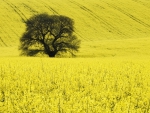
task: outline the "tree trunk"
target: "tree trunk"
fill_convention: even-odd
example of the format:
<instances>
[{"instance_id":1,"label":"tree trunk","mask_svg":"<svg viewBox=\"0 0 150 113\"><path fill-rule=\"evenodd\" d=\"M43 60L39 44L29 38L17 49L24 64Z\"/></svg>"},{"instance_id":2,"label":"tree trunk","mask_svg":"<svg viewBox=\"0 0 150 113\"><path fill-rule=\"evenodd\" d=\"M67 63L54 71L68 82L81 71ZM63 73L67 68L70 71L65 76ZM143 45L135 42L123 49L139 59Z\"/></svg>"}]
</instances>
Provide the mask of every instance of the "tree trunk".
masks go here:
<instances>
[{"instance_id":1,"label":"tree trunk","mask_svg":"<svg viewBox=\"0 0 150 113\"><path fill-rule=\"evenodd\" d=\"M45 43L43 43L46 55L47 53L49 57L55 57L55 56L57 53L58 52L55 47L54 44L52 45L54 49L54 51L51 51L49 45L48 45Z\"/></svg>"},{"instance_id":2,"label":"tree trunk","mask_svg":"<svg viewBox=\"0 0 150 113\"><path fill-rule=\"evenodd\" d=\"M48 53L49 57L55 57L55 56L57 52L56 51L52 51Z\"/></svg>"}]
</instances>

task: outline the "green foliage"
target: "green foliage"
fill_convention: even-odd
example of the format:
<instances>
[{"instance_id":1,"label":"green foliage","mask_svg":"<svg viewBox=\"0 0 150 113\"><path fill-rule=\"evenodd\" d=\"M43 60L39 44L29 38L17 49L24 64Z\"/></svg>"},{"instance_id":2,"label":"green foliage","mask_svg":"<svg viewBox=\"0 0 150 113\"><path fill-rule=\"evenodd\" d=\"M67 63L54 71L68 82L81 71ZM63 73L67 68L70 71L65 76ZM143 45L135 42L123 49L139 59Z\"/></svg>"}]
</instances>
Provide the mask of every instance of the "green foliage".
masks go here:
<instances>
[{"instance_id":1,"label":"green foliage","mask_svg":"<svg viewBox=\"0 0 150 113\"><path fill-rule=\"evenodd\" d=\"M27 20L25 23L26 25L26 30L22 37L21 36L20 41L21 45L20 48L22 51L22 55L34 56L35 55L38 53L42 53L46 54L50 57L55 57L55 55L59 53L59 54L68 52L72 54L70 55L75 55L75 52L77 52L80 46L80 40L73 34L74 30L74 21L68 17L64 16L53 15L49 15L44 13L43 14L35 15Z\"/></svg>"}]
</instances>

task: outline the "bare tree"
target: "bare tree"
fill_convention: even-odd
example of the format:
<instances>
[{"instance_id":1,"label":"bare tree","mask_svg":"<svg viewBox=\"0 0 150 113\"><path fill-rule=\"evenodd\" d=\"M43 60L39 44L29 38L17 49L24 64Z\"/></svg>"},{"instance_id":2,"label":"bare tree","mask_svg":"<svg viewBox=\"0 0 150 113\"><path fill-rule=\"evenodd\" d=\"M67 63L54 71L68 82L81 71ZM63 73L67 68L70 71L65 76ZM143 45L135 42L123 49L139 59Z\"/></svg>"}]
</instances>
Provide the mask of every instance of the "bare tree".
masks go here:
<instances>
[{"instance_id":1,"label":"bare tree","mask_svg":"<svg viewBox=\"0 0 150 113\"><path fill-rule=\"evenodd\" d=\"M80 40L73 34L74 30L74 21L70 18L65 16L57 15L50 15L43 13L45 14L42 14L36 15L30 18L25 22L26 26L26 30L22 37L20 39L20 44L21 42L20 49L22 51L21 55L33 56L39 53L46 54L50 57L55 57L56 54L69 53L70 53L75 56L75 52L77 52L80 46Z\"/></svg>"}]
</instances>

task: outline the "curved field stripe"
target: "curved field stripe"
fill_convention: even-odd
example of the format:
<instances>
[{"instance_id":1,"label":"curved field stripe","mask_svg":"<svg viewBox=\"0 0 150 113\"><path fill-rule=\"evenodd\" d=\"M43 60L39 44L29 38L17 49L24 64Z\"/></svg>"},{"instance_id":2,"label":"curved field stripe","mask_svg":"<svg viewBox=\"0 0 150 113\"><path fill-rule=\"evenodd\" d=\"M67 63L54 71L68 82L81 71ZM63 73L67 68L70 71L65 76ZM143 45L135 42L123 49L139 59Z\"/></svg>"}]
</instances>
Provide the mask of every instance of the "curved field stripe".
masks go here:
<instances>
[{"instance_id":1,"label":"curved field stripe","mask_svg":"<svg viewBox=\"0 0 150 113\"><path fill-rule=\"evenodd\" d=\"M36 1L40 3L37 4L44 4L42 5L50 11L54 13L52 14L59 15L59 13L48 4L46 2L42 1Z\"/></svg>"},{"instance_id":2,"label":"curved field stripe","mask_svg":"<svg viewBox=\"0 0 150 113\"><path fill-rule=\"evenodd\" d=\"M43 1L41 3L48 9L54 13L52 14L56 14L59 15L59 13L51 7L48 5Z\"/></svg>"},{"instance_id":3,"label":"curved field stripe","mask_svg":"<svg viewBox=\"0 0 150 113\"><path fill-rule=\"evenodd\" d=\"M0 40L3 44L3 45L7 46L11 46L10 45L12 42L12 38L10 34L9 35L8 30L4 29L1 25L0 27L0 31L1 29L2 35L0 37L1 38ZM6 45L6 43L7 43L7 44Z\"/></svg>"},{"instance_id":4,"label":"curved field stripe","mask_svg":"<svg viewBox=\"0 0 150 113\"><path fill-rule=\"evenodd\" d=\"M124 35L126 34L123 33L115 27L113 26L105 20L96 14L91 10L84 6L74 1L71 1L72 3L78 6L82 9L87 12L92 16L106 26L104 28L108 31L114 31L119 34Z\"/></svg>"},{"instance_id":5,"label":"curved field stripe","mask_svg":"<svg viewBox=\"0 0 150 113\"><path fill-rule=\"evenodd\" d=\"M87 41L93 41L87 38L85 38L78 33L77 31L76 33L77 29L75 27L75 32L74 30L75 34L76 34L81 38L79 39L83 39Z\"/></svg>"},{"instance_id":6,"label":"curved field stripe","mask_svg":"<svg viewBox=\"0 0 150 113\"><path fill-rule=\"evenodd\" d=\"M130 18L140 24L146 27L150 28L150 25L142 21L131 14L123 10L117 6L115 6L109 3L105 3L109 5L109 7L111 7L115 9L116 10L117 10Z\"/></svg>"},{"instance_id":7,"label":"curved field stripe","mask_svg":"<svg viewBox=\"0 0 150 113\"><path fill-rule=\"evenodd\" d=\"M34 14L37 14L38 12L30 7L24 3L21 4L27 9Z\"/></svg>"},{"instance_id":8,"label":"curved field stripe","mask_svg":"<svg viewBox=\"0 0 150 113\"><path fill-rule=\"evenodd\" d=\"M17 8L18 7L14 5L14 4L6 2L7 1L3 0L6 4L10 6L21 18L24 23L27 19L25 15Z\"/></svg>"},{"instance_id":9,"label":"curved field stripe","mask_svg":"<svg viewBox=\"0 0 150 113\"><path fill-rule=\"evenodd\" d=\"M1 37L0 36L0 41L6 46L8 45L3 41Z\"/></svg>"},{"instance_id":10,"label":"curved field stripe","mask_svg":"<svg viewBox=\"0 0 150 113\"><path fill-rule=\"evenodd\" d=\"M145 6L145 7L150 8L150 4L148 5L148 4L142 2L142 1L138 1L138 0L131 0L135 2ZM149 3L150 3L150 2Z\"/></svg>"}]
</instances>

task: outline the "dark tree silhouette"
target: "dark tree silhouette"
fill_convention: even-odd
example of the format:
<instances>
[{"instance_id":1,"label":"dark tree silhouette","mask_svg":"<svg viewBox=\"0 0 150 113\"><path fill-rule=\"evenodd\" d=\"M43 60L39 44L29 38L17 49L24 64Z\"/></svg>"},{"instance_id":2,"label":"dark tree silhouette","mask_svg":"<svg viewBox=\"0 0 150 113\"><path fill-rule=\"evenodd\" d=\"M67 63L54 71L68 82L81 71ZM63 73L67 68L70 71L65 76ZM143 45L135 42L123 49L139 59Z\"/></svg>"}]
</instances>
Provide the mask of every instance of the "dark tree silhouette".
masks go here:
<instances>
[{"instance_id":1,"label":"dark tree silhouette","mask_svg":"<svg viewBox=\"0 0 150 113\"><path fill-rule=\"evenodd\" d=\"M73 34L74 30L74 22L71 18L64 16L53 15L49 15L44 13L45 14L42 14L36 15L30 18L25 22L26 26L26 30L22 37L20 39L20 44L21 42L20 49L22 51L21 55L33 56L39 53L46 54L50 57L55 57L56 54L69 53L70 53L75 56L75 52L77 52L80 46L80 40Z\"/></svg>"}]
</instances>

